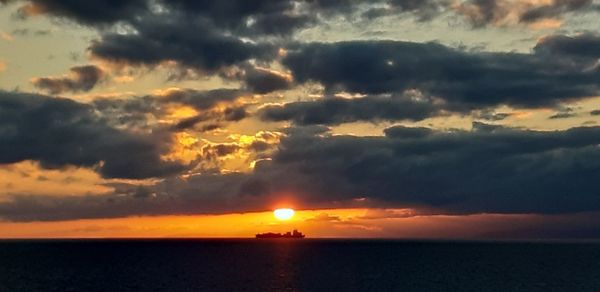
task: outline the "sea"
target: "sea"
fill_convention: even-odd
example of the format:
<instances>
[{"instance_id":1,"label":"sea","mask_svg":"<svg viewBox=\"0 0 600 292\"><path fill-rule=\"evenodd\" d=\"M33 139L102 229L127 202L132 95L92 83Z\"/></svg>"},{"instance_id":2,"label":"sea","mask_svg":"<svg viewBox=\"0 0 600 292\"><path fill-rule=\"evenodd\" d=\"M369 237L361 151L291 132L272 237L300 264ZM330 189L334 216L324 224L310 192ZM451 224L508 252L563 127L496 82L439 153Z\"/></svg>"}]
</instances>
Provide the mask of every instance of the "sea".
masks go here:
<instances>
[{"instance_id":1,"label":"sea","mask_svg":"<svg viewBox=\"0 0 600 292\"><path fill-rule=\"evenodd\" d=\"M0 291L249 291L517 291L600 291L600 243L536 242L417 241L396 240L287 239L129 239L122 240L0 240Z\"/></svg>"}]
</instances>

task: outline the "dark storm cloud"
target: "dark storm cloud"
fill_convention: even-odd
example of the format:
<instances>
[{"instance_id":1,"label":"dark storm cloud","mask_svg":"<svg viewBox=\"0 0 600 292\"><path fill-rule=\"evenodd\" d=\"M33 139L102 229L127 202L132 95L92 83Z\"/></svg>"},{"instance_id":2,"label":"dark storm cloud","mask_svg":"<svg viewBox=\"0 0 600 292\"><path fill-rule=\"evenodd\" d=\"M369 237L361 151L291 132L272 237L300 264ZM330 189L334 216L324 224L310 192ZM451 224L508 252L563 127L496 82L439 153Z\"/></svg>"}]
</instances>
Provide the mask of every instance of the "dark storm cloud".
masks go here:
<instances>
[{"instance_id":1,"label":"dark storm cloud","mask_svg":"<svg viewBox=\"0 0 600 292\"><path fill-rule=\"evenodd\" d=\"M223 114L225 120L228 121L239 121L245 118L249 115L245 108L246 107L229 107L224 110Z\"/></svg>"},{"instance_id":2,"label":"dark storm cloud","mask_svg":"<svg viewBox=\"0 0 600 292\"><path fill-rule=\"evenodd\" d=\"M263 94L269 93L274 91L288 89L292 87L292 80L291 76L282 73L261 68L249 67L251 68L246 68L243 75L239 77L245 84L248 90L258 93Z\"/></svg>"},{"instance_id":3,"label":"dark storm cloud","mask_svg":"<svg viewBox=\"0 0 600 292\"><path fill-rule=\"evenodd\" d=\"M21 14L25 16L37 13L43 13L74 20L82 24L104 27L108 24L121 23L134 23L141 18L149 19L161 15L175 18L182 13L188 14L190 19L202 19L221 30L244 36L273 36L286 37L301 29L318 25L339 16L353 22L391 15L413 15L420 21L427 21L447 11L454 11L467 17L475 27L498 23L516 14L521 22L529 23L548 18L559 18L569 12L590 11L598 7L590 0L555 0L548 4L534 4L503 0L474 0L459 2L448 0L377 0L371 1L349 0L283 0L279 1L267 0L257 0L253 1L237 0L226 1L208 0L195 1L189 0L122 0L90 0L85 2L73 0L39 0L19 1L2 0L0 3L15 2L27 2L21 9Z\"/></svg>"},{"instance_id":4,"label":"dark storm cloud","mask_svg":"<svg viewBox=\"0 0 600 292\"><path fill-rule=\"evenodd\" d=\"M185 11L195 16L200 16L211 21L216 26L241 35L279 35L283 36L288 35L298 29L315 22L314 16L306 13L301 14L292 12L295 6L294 1L281 0L279 1L267 0L247 1L243 0L223 1L204 0L200 1L186 0L177 0L173 1L164 1L165 5L180 11Z\"/></svg>"},{"instance_id":5,"label":"dark storm cloud","mask_svg":"<svg viewBox=\"0 0 600 292\"><path fill-rule=\"evenodd\" d=\"M470 20L474 26L482 26L494 22L498 14L505 13L499 9L499 5L498 0L471 0L464 3L459 7L468 7L466 5L470 5L475 9L463 10L463 11Z\"/></svg>"},{"instance_id":6,"label":"dark storm cloud","mask_svg":"<svg viewBox=\"0 0 600 292\"><path fill-rule=\"evenodd\" d=\"M160 160L170 144L169 132L193 128L206 132L249 115L239 97L253 93L268 93L295 85L315 81L324 85L329 98L267 106L259 111L260 118L271 121L291 121L297 125L336 124L359 121L419 120L449 112L485 110L500 105L519 107L554 107L564 101L600 94L597 35L553 36L542 39L532 53L467 52L438 44L385 41L360 41L288 45L282 57L293 76L259 68L280 57L278 49L295 30L317 23L319 19L352 13L365 3L349 0L304 1L305 11L295 15L290 1L198 1L174 0L155 8L146 1L33 1L29 1L44 12L100 27L100 37L89 49L95 57L131 64L154 66L168 61L203 72L222 74L225 68L245 71L236 80L242 84L242 90L171 90L160 94L124 99L100 99L88 104L31 94L0 92L0 164L31 160L39 161L43 167L54 168L70 165L95 168L104 178L165 178L154 185L123 187L105 195L62 198L17 194L0 203L0 217L20 221L115 217L137 215L221 213L260 210L282 194L292 194L308 208L348 206L355 198L365 198L368 206L417 207L442 214L501 213L565 213L600 210L600 200L595 182L600 178L600 127L592 127L548 132L512 129L475 122L472 131L439 131L427 128L393 127L385 130L385 136L362 137L329 134L324 126L290 128L271 159L258 160L252 173L218 173L218 168L181 178L171 176L186 170L185 166ZM152 125L147 116L162 117L170 105L191 105L201 113L164 129ZM391 1L379 16L399 11L425 15L440 9L436 1ZM88 90L98 83L66 77L39 87L55 92ZM215 160L240 150L241 145L220 143L202 149L203 158ZM495 1L472 1L484 9L482 23L493 22L500 8ZM554 15L573 10L566 0L540 15ZM338 91L366 94L353 100L331 96ZM257 152L268 150L272 144L259 141L248 147ZM509 114L487 114L488 120L501 120ZM407 92L420 92L427 100L409 98ZM133 32L105 30L110 23Z\"/></svg>"},{"instance_id":7,"label":"dark storm cloud","mask_svg":"<svg viewBox=\"0 0 600 292\"><path fill-rule=\"evenodd\" d=\"M264 64L276 60L279 47L286 46L291 36L299 29L318 25L336 15L343 15L353 20L357 13L373 9L386 10L385 14L411 13L426 18L452 6L450 1L422 1L404 0L367 2L359 1L272 1L268 0L252 1L190 1L186 0L142 2L132 0L120 2L101 0L93 0L90 5L76 4L72 1L33 1L34 5L61 8L41 10L53 14L71 18L86 23L94 23L100 21L111 21L126 31L100 29L100 38L92 43L89 49L92 55L107 60L138 65L154 66L168 62L173 62L186 69L191 69L210 74L216 74L225 68L240 66L254 60ZM467 70L476 70L496 67L496 62L512 64L523 63L523 67L532 66L539 69L531 74L500 66L495 73L508 75L522 73L524 78L533 78L534 82L545 74L549 75L556 68L540 67L541 62L512 54L503 57L497 53L492 59L487 56L473 56L450 51L455 64L445 64L450 66L463 67ZM287 83L275 75L255 70L248 75L247 84L249 88L261 93L280 88L286 88ZM487 22L499 8L495 0L484 0L471 3L485 13L483 22ZM507 89L525 92L532 89L525 85ZM87 8L100 11L88 20ZM556 78L578 78L581 76L549 76ZM128 9L134 9L136 13L119 14ZM107 13L98 7L113 7ZM483 68L468 68L469 63ZM577 5L564 4L568 7L581 7ZM489 84L479 84L481 90ZM397 64L423 66L426 64ZM547 92L551 96L561 92ZM478 80L483 83L492 82L488 80ZM455 82L447 87L459 86ZM458 89L449 87L445 91ZM567 71L574 68L560 68ZM455 73L469 74L464 71ZM495 93L500 89L492 88ZM536 88L546 87L542 84ZM430 48L424 52L435 50Z\"/></svg>"},{"instance_id":8,"label":"dark storm cloud","mask_svg":"<svg viewBox=\"0 0 600 292\"><path fill-rule=\"evenodd\" d=\"M415 121L424 119L439 114L439 108L429 101L417 101L402 97L370 96L350 99L338 97L328 97L313 101L305 101L293 102L282 105L269 105L261 109L258 113L263 120L272 121L292 121L298 125L327 124L332 125L360 121L371 122L401 120L410 120Z\"/></svg>"},{"instance_id":9,"label":"dark storm cloud","mask_svg":"<svg viewBox=\"0 0 600 292\"><path fill-rule=\"evenodd\" d=\"M387 2L393 7L397 7L404 11L423 11L438 10L442 6L448 5L451 1L437 0L391 0Z\"/></svg>"},{"instance_id":10,"label":"dark storm cloud","mask_svg":"<svg viewBox=\"0 0 600 292\"><path fill-rule=\"evenodd\" d=\"M451 2L446 0L392 0L370 1L344 0L307 0L311 7L310 12L317 13L325 18L329 18L333 16L345 16L347 20L371 20L378 17L405 14L411 14L417 17L418 21L426 21L441 13L450 6ZM355 12L361 12L358 16Z\"/></svg>"},{"instance_id":11,"label":"dark storm cloud","mask_svg":"<svg viewBox=\"0 0 600 292\"><path fill-rule=\"evenodd\" d=\"M231 103L238 99L242 96L247 94L247 92L235 89L218 89L205 91L201 91L189 89L178 89L174 90L170 90L158 97L161 102L179 103L191 106L199 110L204 110L212 108L221 103Z\"/></svg>"},{"instance_id":12,"label":"dark storm cloud","mask_svg":"<svg viewBox=\"0 0 600 292\"><path fill-rule=\"evenodd\" d=\"M33 13L45 13L76 20L80 23L94 25L109 23L133 17L146 9L147 0L92 0L88 1L68 0L31 0L26 2L31 6L25 6L21 8L21 12L25 15ZM4 0L1 2L16 2L9 0Z\"/></svg>"},{"instance_id":13,"label":"dark storm cloud","mask_svg":"<svg viewBox=\"0 0 600 292\"><path fill-rule=\"evenodd\" d=\"M174 61L183 66L211 72L226 66L236 65L251 59L270 59L275 53L275 49L270 44L258 44L244 41L234 36L225 34L217 30L204 20L182 14L171 17L153 16L145 17L132 24L137 33L133 34L106 34L92 44L90 48L91 53L97 57L112 61L146 65L157 65L162 62Z\"/></svg>"},{"instance_id":14,"label":"dark storm cloud","mask_svg":"<svg viewBox=\"0 0 600 292\"><path fill-rule=\"evenodd\" d=\"M450 1L442 0L428 0L424 1L406 0L383 0L369 1L347 0L302 0L298 1L286 0L257 0L253 1L237 0L226 1L206 0L197 1L187 0L150 1L146 0L126 0L122 1L106 0L92 0L83 2L71 0L29 0L21 9L24 15L34 13L45 13L74 20L81 23L91 25L103 25L120 21L131 21L138 17L150 14L177 12L185 12L196 17L204 18L219 27L238 34L253 35L262 34L283 36L291 34L298 29L318 24L324 18L341 15L349 18L356 17L355 12L368 9L370 17L403 13L413 13L424 19L440 12L445 8L449 7ZM18 1L2 0L2 3Z\"/></svg>"},{"instance_id":15,"label":"dark storm cloud","mask_svg":"<svg viewBox=\"0 0 600 292\"><path fill-rule=\"evenodd\" d=\"M554 105L561 101L597 95L600 91L600 68L591 61L573 62L566 56L549 56L542 54L470 52L454 49L435 43L417 43L394 41L350 41L334 43L315 43L298 45L290 50L282 62L291 70L297 82L317 81L324 85L329 92L344 91L371 94L398 92L415 89L447 101L449 109L463 111L479 107L486 107L504 104L519 107L538 107Z\"/></svg>"},{"instance_id":16,"label":"dark storm cloud","mask_svg":"<svg viewBox=\"0 0 600 292\"><path fill-rule=\"evenodd\" d=\"M239 121L249 116L249 114L246 110L244 106L238 107L228 107L221 111L208 111L198 115L188 118L182 120L175 124L171 129L178 131L195 128L197 124L204 122L211 122L208 124L206 124L199 128L200 132L211 131L221 127L221 122L232 122Z\"/></svg>"},{"instance_id":17,"label":"dark storm cloud","mask_svg":"<svg viewBox=\"0 0 600 292\"><path fill-rule=\"evenodd\" d=\"M21 7L20 14L25 17L41 13L72 20L82 24L103 28L115 23L136 23L141 18L150 19L161 16L176 18L184 14L190 19L201 19L209 25L240 35L288 35L298 29L315 23L316 19L311 9L306 9L301 13L294 13L293 10L298 2L285 0L281 1L263 0L249 1L242 0L224 1L200 1L178 0L159 1L139 0L91 0L87 1L63 0L29 0ZM3 0L2 3L15 2L19 1Z\"/></svg>"},{"instance_id":18,"label":"dark storm cloud","mask_svg":"<svg viewBox=\"0 0 600 292\"><path fill-rule=\"evenodd\" d=\"M12 220L50 220L137 215L222 213L253 210L259 210L282 194L292 194L303 208L323 208L351 204L357 198L364 198L364 206L392 208L418 208L432 214L517 213L560 214L600 210L600 202L596 182L600 177L600 127L575 128L561 131L538 131L514 129L480 124L470 131L457 130L441 131L425 128L410 128L398 126L387 129L384 136L363 137L327 134L319 127L290 129L271 160L257 162L253 173L197 174L186 179L170 178L147 188L154 196L141 199L135 196L135 185L128 193L121 188L113 194L95 197L58 198L18 196L12 201L0 204L0 216ZM223 144L210 147L210 155L225 155L237 149L237 144Z\"/></svg>"},{"instance_id":19,"label":"dark storm cloud","mask_svg":"<svg viewBox=\"0 0 600 292\"><path fill-rule=\"evenodd\" d=\"M56 17L73 20L79 23L104 29L115 23L122 23L135 24L141 19L149 20L156 17L178 18L185 14L188 19L200 19L208 25L217 27L221 30L249 36L256 35L288 35L298 29L316 22L314 15L306 10L302 13L293 13L296 1L279 1L265 0L247 1L243 0L225 1L199 1L177 0L160 1L144 0L91 0L87 1L65 0L40 0L18 1L2 0L0 3L19 2L26 2L20 9L20 15L24 17L41 13L52 15Z\"/></svg>"},{"instance_id":20,"label":"dark storm cloud","mask_svg":"<svg viewBox=\"0 0 600 292\"><path fill-rule=\"evenodd\" d=\"M390 15L402 13L412 13L423 19L431 17L441 11L443 7L448 7L449 1L429 0L425 1L403 0L385 0L367 1L345 0L306 0L294 1L284 0L280 1L266 0L251 1L237 0L224 2L211 0L205 1L177 0L161 2L167 7L174 11L184 11L194 17L202 17L220 29L230 32L236 35L252 37L265 35L270 36L288 37L300 29L316 26L334 17L342 16L348 21L356 21L361 19L360 11L369 10L376 6L385 6L385 12L380 15Z\"/></svg>"},{"instance_id":21,"label":"dark storm cloud","mask_svg":"<svg viewBox=\"0 0 600 292\"><path fill-rule=\"evenodd\" d=\"M271 163L258 166L254 174L274 175L278 172L285 173L288 181L295 179L298 185L293 187L309 195L304 199L319 202L365 197L398 206L421 206L459 213L497 212L504 213L556 213L598 210L600 203L594 181L600 178L598 168L600 164L600 128L576 128L564 131L547 132L511 129L497 127L477 127L472 131L440 132L424 128L394 127L386 130L386 137L372 137L295 135L283 140ZM271 189L285 189L277 179L270 177Z\"/></svg>"},{"instance_id":22,"label":"dark storm cloud","mask_svg":"<svg viewBox=\"0 0 600 292\"><path fill-rule=\"evenodd\" d=\"M168 176L184 170L183 166L176 163L165 162L160 158L169 142L169 136L158 133L145 136L111 127L95 113L93 107L70 100L30 94L6 92L0 92L0 154L0 163L14 163L26 160L39 161L43 168L59 168L70 165L96 168L103 177L112 178L131 178L135 179Z\"/></svg>"},{"instance_id":23,"label":"dark storm cloud","mask_svg":"<svg viewBox=\"0 0 600 292\"><path fill-rule=\"evenodd\" d=\"M51 94L58 94L66 92L72 92L89 91L95 87L105 76L105 72L97 66L91 65L86 65L84 66L78 66L70 68L70 75L62 77L46 77L36 78L32 80L33 85Z\"/></svg>"},{"instance_id":24,"label":"dark storm cloud","mask_svg":"<svg viewBox=\"0 0 600 292\"><path fill-rule=\"evenodd\" d=\"M576 58L585 58L596 59L600 58L600 34L596 33L586 33L573 36L557 35L548 36L540 40L533 50L539 54L545 54L557 56L566 56Z\"/></svg>"},{"instance_id":25,"label":"dark storm cloud","mask_svg":"<svg viewBox=\"0 0 600 292\"><path fill-rule=\"evenodd\" d=\"M153 127L148 120L148 114L158 118L165 114L164 105L160 103L158 98L154 96L138 96L130 98L97 98L92 101L92 105L98 115L110 125L114 127L133 129L149 129Z\"/></svg>"},{"instance_id":26,"label":"dark storm cloud","mask_svg":"<svg viewBox=\"0 0 600 292\"><path fill-rule=\"evenodd\" d=\"M290 1L171 1L163 4L172 9L165 12L156 14L150 13L125 21L135 33L124 34L116 33L104 33L100 39L92 43L89 51L95 56L103 59L134 64L151 66L174 60L179 66L215 73L222 68L235 65L250 68L244 63L249 60L272 61L277 57L277 51L286 38L298 29L316 21L311 19L321 11L330 9L330 5L319 1L302 3L305 15L292 13L295 5ZM289 85L289 81L269 72L255 68L248 71L246 82L249 87L261 93L271 90L285 88ZM276 35L280 37L278 41L264 41L259 38L266 35ZM416 9L414 4L406 4Z\"/></svg>"}]
</instances>

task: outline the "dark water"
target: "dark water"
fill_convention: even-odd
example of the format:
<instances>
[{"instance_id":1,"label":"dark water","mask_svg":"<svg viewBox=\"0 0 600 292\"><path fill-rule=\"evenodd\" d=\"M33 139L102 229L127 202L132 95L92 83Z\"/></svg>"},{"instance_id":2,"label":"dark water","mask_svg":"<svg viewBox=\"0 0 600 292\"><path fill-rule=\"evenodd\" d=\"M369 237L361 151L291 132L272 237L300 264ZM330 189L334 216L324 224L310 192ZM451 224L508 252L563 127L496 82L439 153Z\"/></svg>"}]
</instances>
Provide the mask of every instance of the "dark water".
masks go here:
<instances>
[{"instance_id":1,"label":"dark water","mask_svg":"<svg viewBox=\"0 0 600 292\"><path fill-rule=\"evenodd\" d=\"M600 244L576 244L444 242L375 241L341 240L307 240L168 240L90 241L0 241L0 291L412 291L600 291Z\"/></svg>"}]
</instances>

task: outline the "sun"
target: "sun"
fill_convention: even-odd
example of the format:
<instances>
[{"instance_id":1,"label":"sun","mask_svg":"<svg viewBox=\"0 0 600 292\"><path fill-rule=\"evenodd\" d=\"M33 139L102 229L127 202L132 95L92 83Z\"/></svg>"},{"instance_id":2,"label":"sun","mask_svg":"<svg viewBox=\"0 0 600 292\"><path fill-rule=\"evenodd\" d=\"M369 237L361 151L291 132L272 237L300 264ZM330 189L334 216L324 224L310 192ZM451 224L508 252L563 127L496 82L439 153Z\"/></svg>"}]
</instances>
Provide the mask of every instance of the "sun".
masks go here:
<instances>
[{"instance_id":1,"label":"sun","mask_svg":"<svg viewBox=\"0 0 600 292\"><path fill-rule=\"evenodd\" d=\"M293 209L287 208L282 208L274 210L274 216L279 220L288 220L290 219L294 216L295 212Z\"/></svg>"}]
</instances>

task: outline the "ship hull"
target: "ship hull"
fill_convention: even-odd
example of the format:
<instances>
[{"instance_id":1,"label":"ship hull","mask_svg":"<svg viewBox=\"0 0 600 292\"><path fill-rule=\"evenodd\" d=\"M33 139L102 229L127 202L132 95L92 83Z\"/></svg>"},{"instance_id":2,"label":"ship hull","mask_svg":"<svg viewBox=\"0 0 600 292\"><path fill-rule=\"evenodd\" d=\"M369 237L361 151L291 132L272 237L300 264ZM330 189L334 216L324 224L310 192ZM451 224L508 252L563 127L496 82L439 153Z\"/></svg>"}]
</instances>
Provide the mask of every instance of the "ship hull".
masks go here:
<instances>
[{"instance_id":1,"label":"ship hull","mask_svg":"<svg viewBox=\"0 0 600 292\"><path fill-rule=\"evenodd\" d=\"M277 239L281 238L282 239L301 239L306 237L304 236L274 236L256 235L255 238L260 239Z\"/></svg>"},{"instance_id":2,"label":"ship hull","mask_svg":"<svg viewBox=\"0 0 600 292\"><path fill-rule=\"evenodd\" d=\"M255 235L255 238L260 239L276 239L280 238L287 239L301 239L305 237L306 236L302 233L297 231L298 230L293 230L293 232L279 233L270 233L272 232L266 233L260 233Z\"/></svg>"}]
</instances>

